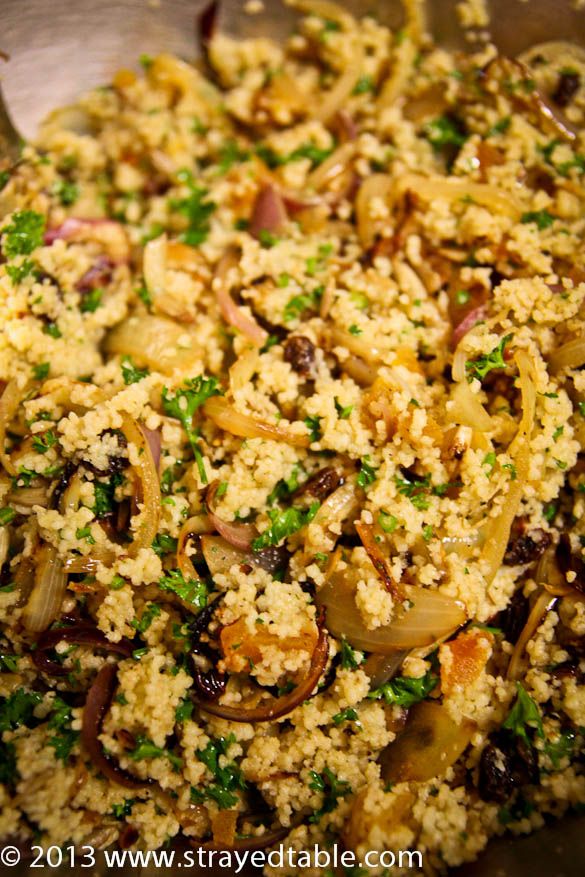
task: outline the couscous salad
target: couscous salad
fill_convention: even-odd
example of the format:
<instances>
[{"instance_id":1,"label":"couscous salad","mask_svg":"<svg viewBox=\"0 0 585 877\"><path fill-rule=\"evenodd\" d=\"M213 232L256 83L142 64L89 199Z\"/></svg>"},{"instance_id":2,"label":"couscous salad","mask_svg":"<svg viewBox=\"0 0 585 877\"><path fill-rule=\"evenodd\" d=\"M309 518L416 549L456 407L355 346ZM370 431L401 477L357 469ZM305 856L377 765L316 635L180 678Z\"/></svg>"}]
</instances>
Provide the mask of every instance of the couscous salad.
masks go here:
<instances>
[{"instance_id":1,"label":"couscous salad","mask_svg":"<svg viewBox=\"0 0 585 877\"><path fill-rule=\"evenodd\" d=\"M165 54L141 58L142 71L120 70L112 82L51 115L17 164L0 175L0 836L30 842L155 849L181 835L193 846L257 848L337 843L354 850L422 850L428 875L475 858L493 834L529 832L551 817L585 805L584 739L585 731L585 337L585 52L567 44L547 43L512 61L490 47L453 55L431 44L413 2L403 30L394 33L371 16L357 20L330 0L300 0L299 27L282 46L263 38L238 43L214 30L212 9L203 20L203 62L198 68Z\"/></svg>"}]
</instances>

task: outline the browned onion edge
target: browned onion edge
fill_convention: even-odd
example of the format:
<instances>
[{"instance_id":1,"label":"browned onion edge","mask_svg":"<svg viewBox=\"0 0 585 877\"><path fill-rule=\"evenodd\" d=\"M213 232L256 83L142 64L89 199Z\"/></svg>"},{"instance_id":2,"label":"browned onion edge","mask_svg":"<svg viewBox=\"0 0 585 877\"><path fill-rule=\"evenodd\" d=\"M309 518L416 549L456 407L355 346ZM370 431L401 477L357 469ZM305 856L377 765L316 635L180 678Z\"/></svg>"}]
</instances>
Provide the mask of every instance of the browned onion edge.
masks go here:
<instances>
[{"instance_id":1,"label":"browned onion edge","mask_svg":"<svg viewBox=\"0 0 585 877\"><path fill-rule=\"evenodd\" d=\"M328 634L324 626L324 613L321 613L318 623L319 627L319 636L312 655L309 669L305 678L293 691L268 703L250 709L214 703L206 703L193 696L193 701L203 712L232 721L246 723L273 721L291 712L305 700L309 697L325 669L329 654L329 643Z\"/></svg>"},{"instance_id":2,"label":"browned onion edge","mask_svg":"<svg viewBox=\"0 0 585 877\"><path fill-rule=\"evenodd\" d=\"M99 739L104 719L112 700L116 684L117 674L115 664L105 664L98 673L88 693L86 702L83 712L81 739L85 749L93 763L106 778L122 786L132 789L138 788L151 784L153 780L147 779L143 780L133 776L124 770L111 758L106 755Z\"/></svg>"},{"instance_id":3,"label":"browned onion edge","mask_svg":"<svg viewBox=\"0 0 585 877\"><path fill-rule=\"evenodd\" d=\"M214 528L230 545L243 551L247 551L251 550L252 542L258 534L256 527L251 524L241 524L228 523L217 516L213 510L213 506L218 487L220 482L216 480L209 486L206 497L206 504L208 516Z\"/></svg>"},{"instance_id":4,"label":"browned onion edge","mask_svg":"<svg viewBox=\"0 0 585 877\"><path fill-rule=\"evenodd\" d=\"M35 650L31 654L33 662L37 669L50 675L59 676L67 675L68 671L59 663L50 659L44 653L54 648L59 642L63 641L78 645L91 645L120 655L126 658L130 657L133 649L132 644L128 639L124 638L117 643L109 641L103 633L93 626L80 624L67 628L61 628L44 631L38 639Z\"/></svg>"}]
</instances>

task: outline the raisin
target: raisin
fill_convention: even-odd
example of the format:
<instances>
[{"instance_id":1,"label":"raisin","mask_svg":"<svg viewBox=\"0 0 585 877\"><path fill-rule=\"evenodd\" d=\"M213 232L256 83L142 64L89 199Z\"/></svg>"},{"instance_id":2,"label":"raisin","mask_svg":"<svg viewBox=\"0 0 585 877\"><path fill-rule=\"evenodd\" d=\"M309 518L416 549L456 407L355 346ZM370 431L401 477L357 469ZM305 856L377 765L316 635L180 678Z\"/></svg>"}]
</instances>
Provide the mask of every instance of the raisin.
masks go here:
<instances>
[{"instance_id":1,"label":"raisin","mask_svg":"<svg viewBox=\"0 0 585 877\"><path fill-rule=\"evenodd\" d=\"M552 539L549 533L539 528L522 534L515 538L513 536L508 545L504 560L505 565L522 565L534 562L539 559L551 543Z\"/></svg>"},{"instance_id":2,"label":"raisin","mask_svg":"<svg viewBox=\"0 0 585 877\"><path fill-rule=\"evenodd\" d=\"M516 643L526 623L529 612L529 605L520 588L514 594L506 609L499 613L495 623L503 632L507 640L512 644Z\"/></svg>"},{"instance_id":3,"label":"raisin","mask_svg":"<svg viewBox=\"0 0 585 877\"><path fill-rule=\"evenodd\" d=\"M580 87L580 77L577 72L567 71L560 74L556 90L552 96L552 100L560 107L566 107Z\"/></svg>"},{"instance_id":4,"label":"raisin","mask_svg":"<svg viewBox=\"0 0 585 877\"><path fill-rule=\"evenodd\" d=\"M342 484L342 476L332 467L325 467L313 475L300 487L295 492L295 496L308 495L314 497L322 502L327 497Z\"/></svg>"},{"instance_id":5,"label":"raisin","mask_svg":"<svg viewBox=\"0 0 585 877\"><path fill-rule=\"evenodd\" d=\"M284 346L284 360L290 364L294 371L305 377L310 375L314 365L315 355L315 346L306 336L295 335L288 338Z\"/></svg>"}]
</instances>

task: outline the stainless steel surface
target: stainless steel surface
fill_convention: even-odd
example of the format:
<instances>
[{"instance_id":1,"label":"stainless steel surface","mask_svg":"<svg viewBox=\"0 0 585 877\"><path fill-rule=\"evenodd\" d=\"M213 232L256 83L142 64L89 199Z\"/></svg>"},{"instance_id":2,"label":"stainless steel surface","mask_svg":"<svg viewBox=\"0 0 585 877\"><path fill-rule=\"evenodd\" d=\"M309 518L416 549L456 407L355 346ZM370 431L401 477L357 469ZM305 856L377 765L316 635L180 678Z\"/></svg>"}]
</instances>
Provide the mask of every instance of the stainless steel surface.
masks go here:
<instances>
[{"instance_id":1,"label":"stainless steel surface","mask_svg":"<svg viewBox=\"0 0 585 877\"><path fill-rule=\"evenodd\" d=\"M0 48L11 60L0 69L7 105L17 128L29 138L44 115L53 108L71 102L80 92L107 81L119 66L134 66L141 53L153 54L163 49L191 60L197 55L195 19L205 0L67 0L0 0ZM494 840L480 860L455 872L461 877L581 877L585 872L585 817L571 817L527 838ZM570 39L585 44L585 10L577 11L575 0L488 0L491 11L491 36L504 54L513 55L541 40ZM236 35L245 36L260 32L277 36L287 34L295 14L281 5L280 0L265 0L265 12L258 16L243 15L243 0L223 0L222 26ZM455 0L427 0L429 28L439 43L450 47L463 47L466 43L454 14ZM401 8L398 0L346 0L346 5L359 14L375 8L379 17L396 27L401 21ZM0 159L3 150L2 133L8 134L8 149L15 139L3 117L0 99ZM29 874L27 866L9 869L13 877ZM70 870L52 870L53 876L75 873Z\"/></svg>"}]
</instances>

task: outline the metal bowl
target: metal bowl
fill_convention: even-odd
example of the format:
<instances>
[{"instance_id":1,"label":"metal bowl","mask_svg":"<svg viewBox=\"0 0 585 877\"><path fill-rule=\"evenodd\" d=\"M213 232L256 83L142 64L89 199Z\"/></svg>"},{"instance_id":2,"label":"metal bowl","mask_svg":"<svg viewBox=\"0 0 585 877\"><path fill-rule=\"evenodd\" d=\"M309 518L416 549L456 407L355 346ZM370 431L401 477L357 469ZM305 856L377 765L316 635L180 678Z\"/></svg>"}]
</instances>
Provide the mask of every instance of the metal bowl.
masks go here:
<instances>
[{"instance_id":1,"label":"metal bowl","mask_svg":"<svg viewBox=\"0 0 585 877\"><path fill-rule=\"evenodd\" d=\"M40 120L52 109L69 103L85 90L107 82L119 66L135 66L139 55L168 51L189 59L197 58L196 18L208 0L45 0L0 0L0 51L10 59L0 71L6 104L19 133L32 138ZM528 837L499 839L491 842L478 861L451 872L462 877L581 877L585 872L585 817L570 816ZM541 41L559 39L576 41L585 46L585 9L578 10L576 0L487 0L491 13L490 36L503 53L513 56ZM243 12L244 0L223 0L221 25L234 36L270 35L279 38L289 31L295 14L278 0L264 0L264 11L258 15L248 15ZM427 0L428 25L438 43L448 48L465 48L472 41L486 39L486 32L462 33L455 12L456 0ZM344 4L358 15L373 11L391 26L399 26L402 12L399 0L344 0ZM90 873L76 868L50 869L53 875ZM15 877L22 877L29 872L25 862L9 871ZM127 871L149 877L159 872L150 868ZM1 160L2 108L0 100L0 156ZM91 874L107 874L105 867L97 867Z\"/></svg>"}]
</instances>

